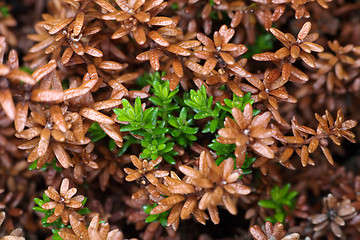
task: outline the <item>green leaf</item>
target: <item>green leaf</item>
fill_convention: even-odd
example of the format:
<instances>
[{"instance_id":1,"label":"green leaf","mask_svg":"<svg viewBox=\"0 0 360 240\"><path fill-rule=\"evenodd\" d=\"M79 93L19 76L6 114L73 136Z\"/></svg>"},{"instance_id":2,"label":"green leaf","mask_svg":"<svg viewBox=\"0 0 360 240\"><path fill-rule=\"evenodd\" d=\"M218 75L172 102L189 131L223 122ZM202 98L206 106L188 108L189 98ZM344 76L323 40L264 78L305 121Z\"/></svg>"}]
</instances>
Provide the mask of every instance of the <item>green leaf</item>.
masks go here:
<instances>
[{"instance_id":1,"label":"green leaf","mask_svg":"<svg viewBox=\"0 0 360 240\"><path fill-rule=\"evenodd\" d=\"M211 115L207 112L201 112L197 113L194 117L194 119L202 119L210 116Z\"/></svg>"},{"instance_id":2,"label":"green leaf","mask_svg":"<svg viewBox=\"0 0 360 240\"><path fill-rule=\"evenodd\" d=\"M173 137L177 137L180 136L181 132L180 130L176 129L174 129L171 133L171 134Z\"/></svg>"},{"instance_id":3,"label":"green leaf","mask_svg":"<svg viewBox=\"0 0 360 240\"><path fill-rule=\"evenodd\" d=\"M158 106L163 106L163 102L157 97L149 97L148 99L154 104Z\"/></svg>"},{"instance_id":4,"label":"green leaf","mask_svg":"<svg viewBox=\"0 0 360 240\"><path fill-rule=\"evenodd\" d=\"M192 135L197 133L198 129L197 128L185 127L183 130L184 133L187 134Z\"/></svg>"},{"instance_id":5,"label":"green leaf","mask_svg":"<svg viewBox=\"0 0 360 240\"><path fill-rule=\"evenodd\" d=\"M41 208L42 204L44 204L44 201L43 200L38 198L34 198L34 202L39 206L40 206Z\"/></svg>"},{"instance_id":6,"label":"green leaf","mask_svg":"<svg viewBox=\"0 0 360 240\"><path fill-rule=\"evenodd\" d=\"M44 213L48 211L48 210L42 208L38 206L36 206L32 208L33 210Z\"/></svg>"},{"instance_id":7,"label":"green leaf","mask_svg":"<svg viewBox=\"0 0 360 240\"><path fill-rule=\"evenodd\" d=\"M142 207L145 213L150 215L150 213L154 207L151 205L143 205Z\"/></svg>"},{"instance_id":8,"label":"green leaf","mask_svg":"<svg viewBox=\"0 0 360 240\"><path fill-rule=\"evenodd\" d=\"M158 215L149 215L145 220L146 223L150 223L156 221L158 219Z\"/></svg>"},{"instance_id":9,"label":"green leaf","mask_svg":"<svg viewBox=\"0 0 360 240\"><path fill-rule=\"evenodd\" d=\"M50 199L44 192L43 194L43 198L44 202L49 202L50 200Z\"/></svg>"},{"instance_id":10,"label":"green leaf","mask_svg":"<svg viewBox=\"0 0 360 240\"><path fill-rule=\"evenodd\" d=\"M10 16L9 9L9 7L7 6L1 6L0 9L1 14L2 18L6 18Z\"/></svg>"},{"instance_id":11,"label":"green leaf","mask_svg":"<svg viewBox=\"0 0 360 240\"><path fill-rule=\"evenodd\" d=\"M161 153L166 153L172 150L174 146L175 143L173 142L169 142L171 143L167 143L165 148L162 150L161 149Z\"/></svg>"},{"instance_id":12,"label":"green leaf","mask_svg":"<svg viewBox=\"0 0 360 240\"><path fill-rule=\"evenodd\" d=\"M193 142L197 140L197 137L194 135L186 135L186 137L189 141Z\"/></svg>"},{"instance_id":13,"label":"green leaf","mask_svg":"<svg viewBox=\"0 0 360 240\"><path fill-rule=\"evenodd\" d=\"M164 160L170 164L174 165L175 163L176 165L176 161L170 154L166 154L164 155L163 156Z\"/></svg>"},{"instance_id":14,"label":"green leaf","mask_svg":"<svg viewBox=\"0 0 360 240\"><path fill-rule=\"evenodd\" d=\"M109 150L112 151L115 149L116 145L115 141L112 139L110 139L109 144Z\"/></svg>"},{"instance_id":15,"label":"green leaf","mask_svg":"<svg viewBox=\"0 0 360 240\"><path fill-rule=\"evenodd\" d=\"M174 3L170 6L172 10L178 10L179 8L178 3Z\"/></svg>"},{"instance_id":16,"label":"green leaf","mask_svg":"<svg viewBox=\"0 0 360 240\"><path fill-rule=\"evenodd\" d=\"M182 121L186 121L187 117L187 112L186 108L182 108L179 115L179 119L184 120Z\"/></svg>"},{"instance_id":17,"label":"green leaf","mask_svg":"<svg viewBox=\"0 0 360 240\"><path fill-rule=\"evenodd\" d=\"M219 123L219 120L217 119L213 119L210 123L210 132L213 133L216 131Z\"/></svg>"},{"instance_id":18,"label":"green leaf","mask_svg":"<svg viewBox=\"0 0 360 240\"><path fill-rule=\"evenodd\" d=\"M280 190L279 186L274 186L271 190L270 192L271 198L275 200L276 202L279 198L280 192Z\"/></svg>"},{"instance_id":19,"label":"green leaf","mask_svg":"<svg viewBox=\"0 0 360 240\"><path fill-rule=\"evenodd\" d=\"M279 189L279 197L278 195L279 199L280 199L284 198L288 193L289 190L291 186L290 183L288 183L284 185L282 189Z\"/></svg>"},{"instance_id":20,"label":"green leaf","mask_svg":"<svg viewBox=\"0 0 360 240\"><path fill-rule=\"evenodd\" d=\"M135 116L137 116L142 115L143 109L142 111L141 101L140 97L137 97L135 100L134 111L135 109Z\"/></svg>"},{"instance_id":21,"label":"green leaf","mask_svg":"<svg viewBox=\"0 0 360 240\"><path fill-rule=\"evenodd\" d=\"M120 128L120 130L121 132L132 131L138 130L142 128L142 127L141 125L133 126L132 124L128 124Z\"/></svg>"},{"instance_id":22,"label":"green leaf","mask_svg":"<svg viewBox=\"0 0 360 240\"><path fill-rule=\"evenodd\" d=\"M169 118L168 123L172 126L176 128L179 128L180 126L177 120L174 116L170 115L169 114Z\"/></svg>"},{"instance_id":23,"label":"green leaf","mask_svg":"<svg viewBox=\"0 0 360 240\"><path fill-rule=\"evenodd\" d=\"M167 227L167 218L165 217L161 217L160 220L160 224L165 227Z\"/></svg>"},{"instance_id":24,"label":"green leaf","mask_svg":"<svg viewBox=\"0 0 360 240\"><path fill-rule=\"evenodd\" d=\"M58 231L60 230L56 229L52 229L53 236L52 237L53 240L64 240L58 235Z\"/></svg>"},{"instance_id":25,"label":"green leaf","mask_svg":"<svg viewBox=\"0 0 360 240\"><path fill-rule=\"evenodd\" d=\"M148 108L150 109L146 109L144 113L144 122L148 124L151 124L155 126L156 125L156 121L159 109L157 108Z\"/></svg>"},{"instance_id":26,"label":"green leaf","mask_svg":"<svg viewBox=\"0 0 360 240\"><path fill-rule=\"evenodd\" d=\"M90 213L91 211L89 208L85 207L81 208L78 212L80 215L85 215Z\"/></svg>"},{"instance_id":27,"label":"green leaf","mask_svg":"<svg viewBox=\"0 0 360 240\"><path fill-rule=\"evenodd\" d=\"M278 212L274 215L274 220L275 218L276 222L280 222L283 223L285 219L285 214L282 212Z\"/></svg>"},{"instance_id":28,"label":"green leaf","mask_svg":"<svg viewBox=\"0 0 360 240\"><path fill-rule=\"evenodd\" d=\"M251 115L255 116L257 115L262 111L260 109L253 109L253 114Z\"/></svg>"},{"instance_id":29,"label":"green leaf","mask_svg":"<svg viewBox=\"0 0 360 240\"><path fill-rule=\"evenodd\" d=\"M258 203L258 205L265 208L276 209L277 207L277 205L271 200L260 200Z\"/></svg>"},{"instance_id":30,"label":"green leaf","mask_svg":"<svg viewBox=\"0 0 360 240\"><path fill-rule=\"evenodd\" d=\"M87 197L85 197L82 202L81 202L83 206L85 205L87 201Z\"/></svg>"},{"instance_id":31,"label":"green leaf","mask_svg":"<svg viewBox=\"0 0 360 240\"><path fill-rule=\"evenodd\" d=\"M218 166L219 165L227 158L224 156L220 156L222 157L218 157L215 162Z\"/></svg>"},{"instance_id":32,"label":"green leaf","mask_svg":"<svg viewBox=\"0 0 360 240\"><path fill-rule=\"evenodd\" d=\"M291 191L291 192L287 194L286 198L288 199L292 199L296 197L298 194L298 192L296 191Z\"/></svg>"},{"instance_id":33,"label":"green leaf","mask_svg":"<svg viewBox=\"0 0 360 240\"><path fill-rule=\"evenodd\" d=\"M268 221L274 224L277 222L279 222L273 217L266 217L264 220L265 222Z\"/></svg>"},{"instance_id":34,"label":"green leaf","mask_svg":"<svg viewBox=\"0 0 360 240\"><path fill-rule=\"evenodd\" d=\"M33 170L37 169L37 161L32 162L29 166L28 169L29 170Z\"/></svg>"},{"instance_id":35,"label":"green leaf","mask_svg":"<svg viewBox=\"0 0 360 240\"><path fill-rule=\"evenodd\" d=\"M153 133L155 135L160 135L164 134L168 132L168 129L166 128L156 128Z\"/></svg>"}]
</instances>

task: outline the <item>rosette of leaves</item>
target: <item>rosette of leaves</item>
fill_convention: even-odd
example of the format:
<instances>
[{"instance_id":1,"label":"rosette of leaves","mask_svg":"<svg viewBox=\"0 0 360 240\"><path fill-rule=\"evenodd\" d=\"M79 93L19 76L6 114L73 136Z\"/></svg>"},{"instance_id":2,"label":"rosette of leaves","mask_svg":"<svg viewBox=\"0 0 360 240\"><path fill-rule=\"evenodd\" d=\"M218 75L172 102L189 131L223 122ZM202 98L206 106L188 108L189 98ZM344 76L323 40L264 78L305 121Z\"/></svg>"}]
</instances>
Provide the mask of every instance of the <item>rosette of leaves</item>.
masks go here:
<instances>
[{"instance_id":1,"label":"rosette of leaves","mask_svg":"<svg viewBox=\"0 0 360 240\"><path fill-rule=\"evenodd\" d=\"M279 222L283 223L287 215L287 213L284 207L285 204L290 210L294 209L296 202L296 198L294 198L298 195L298 191L289 191L291 186L290 183L286 183L283 188L278 187L280 186L275 186L271 189L270 193L271 199L265 199L258 201L258 205L265 208L273 209L276 211L275 212L274 216L267 217L266 216L265 221L269 221L273 223Z\"/></svg>"},{"instance_id":2,"label":"rosette of leaves","mask_svg":"<svg viewBox=\"0 0 360 240\"><path fill-rule=\"evenodd\" d=\"M194 117L197 120L212 117L213 119L207 123L202 132L205 133L209 132L214 133L218 127L221 121L220 120L220 110L217 106L213 107L213 96L208 97L206 93L206 89L204 85L202 85L200 89L196 91L192 89L190 91L188 98L184 100L184 103L188 106L196 113Z\"/></svg>"},{"instance_id":3,"label":"rosette of leaves","mask_svg":"<svg viewBox=\"0 0 360 240\"><path fill-rule=\"evenodd\" d=\"M156 96L149 97L149 100L155 105L159 107L159 116L164 120L166 120L169 113L174 112L172 111L177 110L181 107L175 102L175 104L173 101L176 96L177 92L178 94L179 89L177 88L172 91L170 89L170 85L169 81L162 81L160 77L164 76L165 72L159 73L160 72L156 72L152 74L145 74L146 79L147 83L151 85L153 87L149 90Z\"/></svg>"},{"instance_id":4,"label":"rosette of leaves","mask_svg":"<svg viewBox=\"0 0 360 240\"><path fill-rule=\"evenodd\" d=\"M41 223L44 228L50 228L53 234L52 239L55 240L62 240L62 239L58 234L59 230L65 228L71 228L71 226L67 225L62 222L61 218L56 219L55 221L50 223L48 222L48 218L54 214L55 208L53 209L46 209L42 208L42 205L51 201L50 197L48 196L44 193L42 199L40 198L34 198L34 201L37 206L33 207L33 210L44 214L44 216L41 220ZM86 207L82 207L78 212L77 210L77 214L82 215L82 216L91 213L90 209ZM83 206L86 204L87 199L86 196L82 202L81 202Z\"/></svg>"},{"instance_id":5,"label":"rosette of leaves","mask_svg":"<svg viewBox=\"0 0 360 240\"><path fill-rule=\"evenodd\" d=\"M231 116L231 108L236 107L242 111L247 103L254 104L250 92L241 97L234 95L232 99L225 99L223 106L219 101L214 105L212 96L207 97L205 85L196 91L192 89L190 92L184 92L182 98L177 95L180 89L170 90L169 82L160 80L164 73L156 72L152 74L145 74L138 78L138 84L143 87L147 83L151 85L150 91L154 95L148 98L154 106L146 108L138 96L133 105L126 99L122 100L123 109L113 109L122 125L119 131L128 132L132 134L124 137L126 141L118 154L123 154L132 143L141 144L142 148L140 158L153 160L160 156L173 165L175 161L173 157L177 154L173 149L174 145L177 144L183 147L187 147L197 140L197 134L199 129L196 125L196 120L209 118L201 133L213 133L223 126L223 123L226 116ZM104 137L103 132L98 128L92 127L91 134L96 138L100 138ZM255 115L261 111L256 109L253 114Z\"/></svg>"},{"instance_id":6,"label":"rosette of leaves","mask_svg":"<svg viewBox=\"0 0 360 240\"><path fill-rule=\"evenodd\" d=\"M142 107L142 103L139 97L135 101L134 106L131 105L128 100L124 99L122 101L123 108L121 109L116 108L114 111L116 113L118 121L124 122L124 125L120 129L120 131L125 132L129 131L132 135L139 136L142 138L140 142L143 149L140 157L144 159L149 158L153 160L157 158L159 155L164 157L165 160L171 163L174 163L173 156L172 158L173 153L169 153L173 148L175 143L170 141L170 138L164 135L170 130L167 128L165 128L165 121L157 121L158 114L159 108L153 107L148 108L144 110Z\"/></svg>"},{"instance_id":7,"label":"rosette of leaves","mask_svg":"<svg viewBox=\"0 0 360 240\"><path fill-rule=\"evenodd\" d=\"M251 94L250 92L243 95L245 96L242 97L236 96L238 95L233 94L233 98L232 100L228 99L224 99L224 105L221 105L220 101L215 104L221 109L229 113L229 117L231 113L232 115L232 108L236 107L237 108L241 110L243 112L245 107L248 103L252 105L254 102L253 98L252 100L251 98ZM255 116L259 114L260 113L260 109L253 109L253 116Z\"/></svg>"},{"instance_id":8,"label":"rosette of leaves","mask_svg":"<svg viewBox=\"0 0 360 240\"><path fill-rule=\"evenodd\" d=\"M179 117L174 117L173 115L169 115L169 124L175 128L171 130L171 136L175 139L178 144L182 146L186 146L192 142L196 141L197 139L198 138L194 135L198 132L198 127L189 127L194 124L194 120L192 117L188 117L188 111L186 108L182 108L180 112Z\"/></svg>"},{"instance_id":9,"label":"rosette of leaves","mask_svg":"<svg viewBox=\"0 0 360 240\"><path fill-rule=\"evenodd\" d=\"M213 96L208 97L206 93L206 89L203 84L200 89L196 91L192 89L187 99L184 100L184 103L192 109L196 114L194 117L195 120L207 118L212 118L212 120L209 120L201 132L206 133L213 133L220 128L222 128L225 117L231 115L231 108L236 107L243 111L246 104L248 103L253 104L254 102L251 98L251 93L246 93L242 98L234 94L232 99L224 99L224 105L217 101L215 105L213 103ZM254 108L253 114L254 116L258 114L260 110Z\"/></svg>"},{"instance_id":10,"label":"rosette of leaves","mask_svg":"<svg viewBox=\"0 0 360 240\"><path fill-rule=\"evenodd\" d=\"M150 90L154 95L148 99L155 105L144 110L140 98L136 98L133 107L127 99L122 100L123 109L114 109L119 121L124 125L119 130L124 132L128 131L133 136L140 136L141 140L136 141L136 138L128 137L128 140L120 150L120 154L124 152L133 143L141 144L142 148L142 152L139 158L155 160L158 156L162 156L168 163L175 164L174 156L178 154L173 149L174 145L186 146L197 140L196 135L198 128L190 126L194 123L193 115L188 113L188 109L184 108L180 110L179 97L176 95L180 89L177 88L171 92L168 81L162 81L159 71L152 74L145 74L137 80L142 85L148 83L152 86ZM174 101L176 97L178 100ZM128 144L129 139L131 142Z\"/></svg>"}]
</instances>

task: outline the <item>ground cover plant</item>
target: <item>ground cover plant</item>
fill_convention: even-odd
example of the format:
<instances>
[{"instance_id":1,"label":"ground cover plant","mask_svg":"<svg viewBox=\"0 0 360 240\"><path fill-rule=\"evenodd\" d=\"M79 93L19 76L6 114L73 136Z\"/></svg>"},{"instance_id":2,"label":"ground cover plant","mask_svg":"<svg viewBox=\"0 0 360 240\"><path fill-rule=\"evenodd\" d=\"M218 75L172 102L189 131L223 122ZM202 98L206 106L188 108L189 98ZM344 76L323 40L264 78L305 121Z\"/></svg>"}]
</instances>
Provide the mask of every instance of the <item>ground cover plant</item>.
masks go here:
<instances>
[{"instance_id":1,"label":"ground cover plant","mask_svg":"<svg viewBox=\"0 0 360 240\"><path fill-rule=\"evenodd\" d=\"M0 1L0 239L109 240L136 239L243 239L270 240L323 239L360 239L360 153L359 149L360 55L360 2L339 0L25 0Z\"/></svg>"}]
</instances>

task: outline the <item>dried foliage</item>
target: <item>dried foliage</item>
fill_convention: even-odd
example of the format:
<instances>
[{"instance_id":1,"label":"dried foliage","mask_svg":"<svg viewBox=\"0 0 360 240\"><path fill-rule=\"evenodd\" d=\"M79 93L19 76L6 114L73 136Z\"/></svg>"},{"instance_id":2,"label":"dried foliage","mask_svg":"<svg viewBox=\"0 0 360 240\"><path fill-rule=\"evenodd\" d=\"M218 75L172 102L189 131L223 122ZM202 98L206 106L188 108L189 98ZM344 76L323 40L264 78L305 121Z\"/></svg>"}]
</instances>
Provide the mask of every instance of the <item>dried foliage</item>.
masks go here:
<instances>
[{"instance_id":1,"label":"dried foliage","mask_svg":"<svg viewBox=\"0 0 360 240\"><path fill-rule=\"evenodd\" d=\"M284 225L279 222L277 222L274 226L273 224L269 222L265 222L264 230L257 225L250 227L250 232L254 240L265 240L269 239L282 240L296 240L300 238L300 234L296 233L291 233L293 234L286 235L286 231L284 229Z\"/></svg>"},{"instance_id":2,"label":"dried foliage","mask_svg":"<svg viewBox=\"0 0 360 240\"><path fill-rule=\"evenodd\" d=\"M310 216L311 220L314 225L314 231L316 232L314 236L316 238L327 233L326 227L330 227L333 234L338 237L342 237L342 232L341 227L345 225L345 220L350 220L356 215L356 211L354 207L350 205L350 200L347 199L340 202L331 194L323 199L323 207L324 205L323 213Z\"/></svg>"},{"instance_id":3,"label":"dried foliage","mask_svg":"<svg viewBox=\"0 0 360 240\"><path fill-rule=\"evenodd\" d=\"M0 236L0 239L5 240L25 240L24 236L23 238L23 233L21 229L19 228L18 228L14 230L8 235L4 236ZM0 212L0 228L4 221L6 217L6 216L5 212Z\"/></svg>"},{"instance_id":4,"label":"dried foliage","mask_svg":"<svg viewBox=\"0 0 360 240\"><path fill-rule=\"evenodd\" d=\"M337 238L360 239L360 186L358 140L360 115L358 109L360 85L360 52L359 3L339 0L255 0L251 1L233 0L47 0L21 0L0 2L0 208L0 223L4 222L1 239L25 239L18 228L22 228L27 239L127 239L132 237L144 239L209 239L213 238L262 239ZM207 226L199 227L194 221Z\"/></svg>"}]
</instances>

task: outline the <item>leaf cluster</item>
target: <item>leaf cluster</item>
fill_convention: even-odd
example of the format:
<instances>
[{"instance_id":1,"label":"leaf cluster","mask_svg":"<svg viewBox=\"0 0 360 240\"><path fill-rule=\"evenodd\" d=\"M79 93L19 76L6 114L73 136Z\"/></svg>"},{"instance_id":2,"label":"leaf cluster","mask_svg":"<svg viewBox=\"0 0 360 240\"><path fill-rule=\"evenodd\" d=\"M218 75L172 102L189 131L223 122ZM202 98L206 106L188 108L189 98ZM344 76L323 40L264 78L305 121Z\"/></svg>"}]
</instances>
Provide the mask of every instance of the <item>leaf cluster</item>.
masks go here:
<instances>
[{"instance_id":1,"label":"leaf cluster","mask_svg":"<svg viewBox=\"0 0 360 240\"><path fill-rule=\"evenodd\" d=\"M258 205L265 208L273 209L276 211L275 212L274 216L265 218L265 221L269 221L273 223L279 222L283 223L287 215L287 211L285 210L284 205L288 207L291 211L295 206L296 202L296 198L294 198L298 195L298 191L289 191L291 186L290 183L286 183L283 188L278 187L280 186L275 186L272 188L270 193L271 199L265 199L258 201Z\"/></svg>"},{"instance_id":2,"label":"leaf cluster","mask_svg":"<svg viewBox=\"0 0 360 240\"><path fill-rule=\"evenodd\" d=\"M50 199L44 192L42 200L41 198L34 198L34 201L37 206L33 207L33 210L44 214L44 216L41 220L41 223L44 228L51 228L53 234L52 239L55 240L59 240L63 239L58 235L59 230L63 228L71 228L71 226L69 225L65 225L61 220L61 218L59 218L53 222L52 223L48 223L47 221L48 217L52 215L53 214L55 209L43 209L42 206L45 203L50 201ZM85 215L91 213L90 209L86 207L82 207L77 213L81 215ZM84 206L87 200L86 196L85 198L82 202L83 206Z\"/></svg>"},{"instance_id":3,"label":"leaf cluster","mask_svg":"<svg viewBox=\"0 0 360 240\"><path fill-rule=\"evenodd\" d=\"M223 123L226 116L231 116L231 108L236 107L242 111L247 103L253 104L250 93L245 94L243 97L239 97L234 94L233 99L225 99L223 105L219 102L213 104L213 96L207 96L206 89L204 85L196 91L192 89L188 92L184 92L182 97L178 96L179 88L170 91L169 81L160 80L164 73L154 72L156 73L148 73L138 78L138 83L143 86L147 83L151 85L150 91L153 95L149 99L153 105L146 108L146 104L141 102L141 98L137 97L132 105L127 99L122 99L122 108L116 108L113 110L121 124L120 132L128 132L136 138L128 137L128 140L120 150L121 154L124 153L129 146L134 143L140 144L142 148L140 158L155 160L158 156L162 156L168 163L175 164L174 157L178 154L173 149L176 144L182 147L187 147L197 140L197 136L199 129L197 125L197 120L209 118L202 130L202 133L214 133L223 126ZM95 124L90 129L93 141L104 137L104 132ZM229 152L233 152L232 146L224 146ZM221 153L222 160L228 157ZM254 114L258 114L260 110L254 110ZM131 139L130 143L127 142Z\"/></svg>"}]
</instances>

